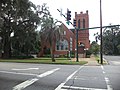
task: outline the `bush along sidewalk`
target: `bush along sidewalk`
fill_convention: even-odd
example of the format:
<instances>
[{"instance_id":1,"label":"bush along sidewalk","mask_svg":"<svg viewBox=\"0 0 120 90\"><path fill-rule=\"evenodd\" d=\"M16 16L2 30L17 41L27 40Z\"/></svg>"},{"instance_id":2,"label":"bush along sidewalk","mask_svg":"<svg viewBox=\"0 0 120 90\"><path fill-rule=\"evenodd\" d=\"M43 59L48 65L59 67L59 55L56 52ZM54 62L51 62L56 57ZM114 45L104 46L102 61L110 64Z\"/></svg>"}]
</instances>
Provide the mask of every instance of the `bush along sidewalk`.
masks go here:
<instances>
[{"instance_id":1,"label":"bush along sidewalk","mask_svg":"<svg viewBox=\"0 0 120 90\"><path fill-rule=\"evenodd\" d=\"M101 64L101 61L99 56L97 55L95 55L95 57L98 63ZM106 61L103 57L103 65L107 65L108 64L107 59Z\"/></svg>"}]
</instances>

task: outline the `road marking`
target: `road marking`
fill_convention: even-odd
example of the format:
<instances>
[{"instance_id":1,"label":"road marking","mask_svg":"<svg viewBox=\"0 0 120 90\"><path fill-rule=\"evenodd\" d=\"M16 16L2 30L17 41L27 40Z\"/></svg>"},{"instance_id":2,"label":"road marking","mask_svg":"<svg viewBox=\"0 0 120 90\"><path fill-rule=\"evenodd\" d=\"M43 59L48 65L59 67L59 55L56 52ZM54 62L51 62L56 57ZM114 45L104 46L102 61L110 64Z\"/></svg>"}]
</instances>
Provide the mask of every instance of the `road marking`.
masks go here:
<instances>
[{"instance_id":1,"label":"road marking","mask_svg":"<svg viewBox=\"0 0 120 90\"><path fill-rule=\"evenodd\" d=\"M103 75L104 74L107 72L103 71Z\"/></svg>"},{"instance_id":2,"label":"road marking","mask_svg":"<svg viewBox=\"0 0 120 90\"><path fill-rule=\"evenodd\" d=\"M27 73L22 73L12 72L4 71L0 71L2 73L14 74L23 75L28 75L37 76L37 74Z\"/></svg>"},{"instance_id":3,"label":"road marking","mask_svg":"<svg viewBox=\"0 0 120 90\"><path fill-rule=\"evenodd\" d=\"M38 77L44 77L55 72L56 71L60 69L61 68L58 68L54 69L50 71L48 71L44 73L37 76Z\"/></svg>"},{"instance_id":4,"label":"road marking","mask_svg":"<svg viewBox=\"0 0 120 90\"><path fill-rule=\"evenodd\" d=\"M65 83L73 77L73 75L75 75L78 71L84 67L85 66L82 66L74 72L64 81L54 90L63 90L61 89L65 84Z\"/></svg>"},{"instance_id":5,"label":"road marking","mask_svg":"<svg viewBox=\"0 0 120 90\"><path fill-rule=\"evenodd\" d=\"M40 68L31 68L21 69L17 69L13 68L12 70L38 70Z\"/></svg>"},{"instance_id":6,"label":"road marking","mask_svg":"<svg viewBox=\"0 0 120 90\"><path fill-rule=\"evenodd\" d=\"M104 67L101 65L102 70L104 71Z\"/></svg>"},{"instance_id":7,"label":"road marking","mask_svg":"<svg viewBox=\"0 0 120 90\"><path fill-rule=\"evenodd\" d=\"M107 89L109 90L113 90L111 84L110 86L110 82L109 78L105 77L105 80L107 85Z\"/></svg>"},{"instance_id":8,"label":"road marking","mask_svg":"<svg viewBox=\"0 0 120 90\"><path fill-rule=\"evenodd\" d=\"M81 87L71 86L63 86L63 88L62 86L63 90L65 89L66 90L70 89L71 90L80 90L78 89L83 90L106 90L108 89L104 89L92 88ZM62 89L61 88L61 90L62 90Z\"/></svg>"},{"instance_id":9,"label":"road marking","mask_svg":"<svg viewBox=\"0 0 120 90\"><path fill-rule=\"evenodd\" d=\"M34 78L30 80L28 80L14 87L13 86L13 90L21 90L25 88L30 85L39 80L40 79Z\"/></svg>"},{"instance_id":10,"label":"road marking","mask_svg":"<svg viewBox=\"0 0 120 90\"><path fill-rule=\"evenodd\" d=\"M27 80L22 83L19 84L14 87L13 86L13 90L21 90L29 86L40 79L36 78L32 78L34 79ZM41 78L49 75L60 69L61 68L58 68L51 70L39 75L36 76Z\"/></svg>"},{"instance_id":11,"label":"road marking","mask_svg":"<svg viewBox=\"0 0 120 90\"><path fill-rule=\"evenodd\" d=\"M105 76L104 78L107 85L107 90L113 90L112 85L111 86L110 81L108 77L106 77L106 74L104 67L101 65L101 67L103 71L103 73Z\"/></svg>"}]
</instances>

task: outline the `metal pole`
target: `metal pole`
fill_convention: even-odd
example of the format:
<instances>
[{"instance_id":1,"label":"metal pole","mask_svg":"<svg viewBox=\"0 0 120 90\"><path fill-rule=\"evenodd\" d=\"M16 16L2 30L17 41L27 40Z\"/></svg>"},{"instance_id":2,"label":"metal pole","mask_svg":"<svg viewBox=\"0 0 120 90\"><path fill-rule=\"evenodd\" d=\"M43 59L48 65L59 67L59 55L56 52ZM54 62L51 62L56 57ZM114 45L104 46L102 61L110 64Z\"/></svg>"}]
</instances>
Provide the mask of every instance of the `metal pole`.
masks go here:
<instances>
[{"instance_id":1,"label":"metal pole","mask_svg":"<svg viewBox=\"0 0 120 90\"><path fill-rule=\"evenodd\" d=\"M78 30L75 26L76 34L76 62L79 62L78 57Z\"/></svg>"},{"instance_id":2,"label":"metal pole","mask_svg":"<svg viewBox=\"0 0 120 90\"><path fill-rule=\"evenodd\" d=\"M103 64L103 55L102 51L103 53L102 42L102 0L100 0L100 38L101 36L100 43L100 56L101 64Z\"/></svg>"}]
</instances>

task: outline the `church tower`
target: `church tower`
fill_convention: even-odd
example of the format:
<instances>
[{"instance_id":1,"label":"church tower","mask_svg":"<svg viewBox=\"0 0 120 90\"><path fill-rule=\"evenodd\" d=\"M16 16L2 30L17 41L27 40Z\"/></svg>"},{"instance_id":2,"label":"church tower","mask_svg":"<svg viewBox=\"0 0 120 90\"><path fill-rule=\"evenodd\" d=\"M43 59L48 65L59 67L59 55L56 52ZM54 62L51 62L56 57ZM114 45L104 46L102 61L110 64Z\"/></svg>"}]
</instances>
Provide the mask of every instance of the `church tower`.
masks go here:
<instances>
[{"instance_id":1,"label":"church tower","mask_svg":"<svg viewBox=\"0 0 120 90\"><path fill-rule=\"evenodd\" d=\"M76 11L75 13L76 27L80 29L84 29L84 30L78 30L78 43L80 47L80 45L84 45L85 50L86 49L89 49L90 48L89 35L89 29L85 29L83 28L89 28L89 18L88 11L87 9L86 13L80 12L80 15L79 13L78 15Z\"/></svg>"}]
</instances>

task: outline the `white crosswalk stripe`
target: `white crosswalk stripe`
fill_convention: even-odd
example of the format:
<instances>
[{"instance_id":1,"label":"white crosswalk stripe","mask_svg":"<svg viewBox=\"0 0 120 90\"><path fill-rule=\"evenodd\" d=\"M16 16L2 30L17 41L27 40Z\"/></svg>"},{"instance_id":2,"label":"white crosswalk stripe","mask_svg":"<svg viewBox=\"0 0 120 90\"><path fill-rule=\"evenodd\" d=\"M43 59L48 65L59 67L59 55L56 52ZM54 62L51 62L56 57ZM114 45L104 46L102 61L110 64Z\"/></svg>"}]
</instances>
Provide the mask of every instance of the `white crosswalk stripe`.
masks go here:
<instances>
[{"instance_id":1,"label":"white crosswalk stripe","mask_svg":"<svg viewBox=\"0 0 120 90\"><path fill-rule=\"evenodd\" d=\"M19 84L14 87L13 86L13 90L21 90L31 85L37 81L39 80L38 77L41 78L49 75L60 69L61 68L57 68L52 70L51 70L39 75L37 75L37 78L33 78L25 81L24 82Z\"/></svg>"}]
</instances>

